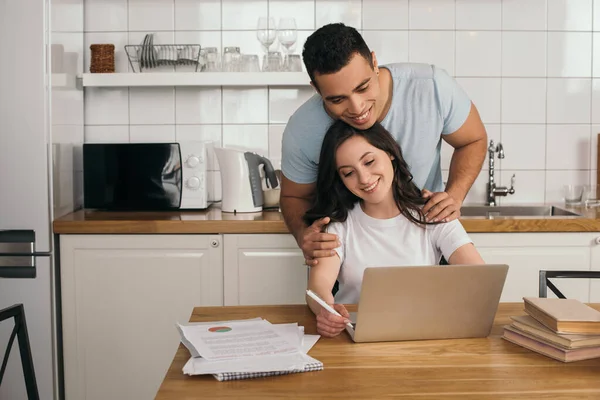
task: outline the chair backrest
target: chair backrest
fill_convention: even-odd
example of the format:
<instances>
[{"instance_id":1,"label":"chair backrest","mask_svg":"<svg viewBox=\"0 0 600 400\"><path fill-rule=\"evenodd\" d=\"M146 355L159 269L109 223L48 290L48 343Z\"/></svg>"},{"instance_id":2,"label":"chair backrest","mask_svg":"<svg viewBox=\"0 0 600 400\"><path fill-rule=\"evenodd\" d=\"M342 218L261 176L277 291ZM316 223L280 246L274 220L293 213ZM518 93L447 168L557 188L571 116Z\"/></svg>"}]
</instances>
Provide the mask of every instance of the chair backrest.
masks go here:
<instances>
[{"instance_id":1,"label":"chair backrest","mask_svg":"<svg viewBox=\"0 0 600 400\"><path fill-rule=\"evenodd\" d=\"M566 271L544 270L539 270L539 297L543 298L547 297L547 287L559 298L566 298L562 292L548 279L552 278L573 278L580 279L578 278L591 279L600 279L600 271Z\"/></svg>"},{"instance_id":2,"label":"chair backrest","mask_svg":"<svg viewBox=\"0 0 600 400\"><path fill-rule=\"evenodd\" d=\"M39 396L31 351L27 329L23 304L17 304L10 307L0 310L0 323L13 317L15 325L9 339L8 345L0 367L0 387L7 366L9 357L15 337L17 337L18 341L23 371L27 393L29 400L39 400Z\"/></svg>"}]
</instances>

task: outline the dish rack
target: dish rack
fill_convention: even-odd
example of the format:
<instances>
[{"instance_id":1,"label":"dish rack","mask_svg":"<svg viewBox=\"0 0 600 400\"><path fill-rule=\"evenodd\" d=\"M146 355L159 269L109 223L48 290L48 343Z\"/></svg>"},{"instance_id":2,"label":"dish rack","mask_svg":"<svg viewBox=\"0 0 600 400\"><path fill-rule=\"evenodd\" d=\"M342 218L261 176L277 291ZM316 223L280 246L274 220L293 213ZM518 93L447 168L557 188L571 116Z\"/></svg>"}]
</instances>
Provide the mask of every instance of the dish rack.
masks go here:
<instances>
[{"instance_id":1,"label":"dish rack","mask_svg":"<svg viewBox=\"0 0 600 400\"><path fill-rule=\"evenodd\" d=\"M195 65L195 72L203 71L205 63L201 56L201 46L198 44L180 44L154 45L152 36L148 34L141 45L125 45L125 51L128 57L129 62L133 72L141 72L146 69L150 69L162 66L189 65ZM134 67L137 63L138 68Z\"/></svg>"}]
</instances>

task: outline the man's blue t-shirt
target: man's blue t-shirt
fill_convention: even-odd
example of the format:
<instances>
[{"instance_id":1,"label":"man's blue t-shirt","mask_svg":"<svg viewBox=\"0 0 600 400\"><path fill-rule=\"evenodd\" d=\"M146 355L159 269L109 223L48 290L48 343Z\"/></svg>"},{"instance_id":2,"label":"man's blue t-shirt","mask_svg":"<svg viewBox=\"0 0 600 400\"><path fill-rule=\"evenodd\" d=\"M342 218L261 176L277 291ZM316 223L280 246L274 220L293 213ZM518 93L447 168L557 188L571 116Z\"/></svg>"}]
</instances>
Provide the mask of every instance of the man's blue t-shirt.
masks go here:
<instances>
[{"instance_id":1,"label":"man's blue t-shirt","mask_svg":"<svg viewBox=\"0 0 600 400\"><path fill-rule=\"evenodd\" d=\"M444 70L428 64L400 63L380 66L389 70L393 81L392 103L388 112L381 124L388 130L400 145L405 159L414 178L414 183L421 189L426 189L436 192L444 190L440 164L441 134L452 134L461 127L469 115L471 102L464 90ZM316 182L320 152L323 139L333 120L325 111L321 97L316 94L300 106L290 118L283 134L282 147L282 173L293 182L304 184Z\"/></svg>"}]
</instances>

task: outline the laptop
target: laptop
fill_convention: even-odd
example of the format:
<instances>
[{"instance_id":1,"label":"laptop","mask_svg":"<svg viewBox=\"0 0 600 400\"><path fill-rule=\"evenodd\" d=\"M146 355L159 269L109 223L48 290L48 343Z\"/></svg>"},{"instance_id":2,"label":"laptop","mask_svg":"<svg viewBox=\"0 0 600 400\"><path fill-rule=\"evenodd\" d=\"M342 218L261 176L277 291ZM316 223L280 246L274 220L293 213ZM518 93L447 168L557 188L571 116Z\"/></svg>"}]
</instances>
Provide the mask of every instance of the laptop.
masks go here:
<instances>
[{"instance_id":1,"label":"laptop","mask_svg":"<svg viewBox=\"0 0 600 400\"><path fill-rule=\"evenodd\" d=\"M345 327L354 342L374 342L487 337L491 330L509 267L503 264L488 264L486 265L448 265L393 267L371 267L365 268L357 312L349 314L353 327Z\"/></svg>"}]
</instances>

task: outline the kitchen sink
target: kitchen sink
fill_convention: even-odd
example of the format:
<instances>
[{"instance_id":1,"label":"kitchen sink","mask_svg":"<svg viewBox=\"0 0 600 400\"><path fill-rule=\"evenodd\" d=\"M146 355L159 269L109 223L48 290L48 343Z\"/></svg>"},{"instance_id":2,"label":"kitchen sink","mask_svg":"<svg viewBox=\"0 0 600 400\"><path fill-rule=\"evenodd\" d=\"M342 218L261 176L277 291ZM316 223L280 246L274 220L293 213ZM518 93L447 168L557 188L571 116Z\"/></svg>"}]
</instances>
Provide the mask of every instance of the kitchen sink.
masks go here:
<instances>
[{"instance_id":1,"label":"kitchen sink","mask_svg":"<svg viewBox=\"0 0 600 400\"><path fill-rule=\"evenodd\" d=\"M474 205L469 205L461 207L461 217L484 217L488 218L501 217L577 217L582 215L575 212L554 206L496 206Z\"/></svg>"}]
</instances>

